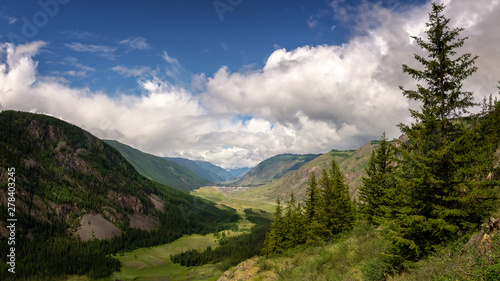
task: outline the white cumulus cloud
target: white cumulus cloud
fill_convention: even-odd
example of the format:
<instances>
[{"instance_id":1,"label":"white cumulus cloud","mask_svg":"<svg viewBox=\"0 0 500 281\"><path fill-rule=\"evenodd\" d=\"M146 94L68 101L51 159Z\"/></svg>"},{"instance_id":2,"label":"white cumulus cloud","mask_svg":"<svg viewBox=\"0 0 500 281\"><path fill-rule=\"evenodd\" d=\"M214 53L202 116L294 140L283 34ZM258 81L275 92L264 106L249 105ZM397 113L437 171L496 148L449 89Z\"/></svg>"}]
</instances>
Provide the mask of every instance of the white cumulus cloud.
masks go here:
<instances>
[{"instance_id":1,"label":"white cumulus cloud","mask_svg":"<svg viewBox=\"0 0 500 281\"><path fill-rule=\"evenodd\" d=\"M109 94L84 88L73 88L57 77L41 77L37 72L36 54L48 44L41 42L34 42L24 45L0 44L0 108L47 113L78 125L100 137L116 139L146 152L162 156L179 156L209 161L226 168L250 166L279 153L320 153L333 149L356 148L386 131L390 138L400 135L397 123L410 121L408 107L417 108L418 104L407 102L398 87L415 88L415 81L402 72L402 63L417 67L412 54L422 52L409 36L423 36L430 4L421 7L407 6L390 9L373 6L366 6L354 11L345 1L337 0L330 3L338 19L348 20L351 13L356 13L356 30L350 41L342 45L303 46L292 50L278 48L268 57L264 67L242 72L234 72L223 66L213 75L199 74L190 76L192 80L186 88L157 78L137 80L142 91L141 95ZM500 75L499 55L500 37L497 32L497 17L500 13L500 1L479 0L472 3L465 0L449 1L446 12L453 26L466 26L466 31L461 35L469 37L462 51L480 55L476 64L479 69L464 87L474 92L478 101L485 95L495 92ZM115 51L113 47L83 44L75 42L66 46L76 51L113 55ZM163 51L162 57L167 69L167 76L177 77L185 71L177 59ZM125 76L141 76L146 69L116 65L113 70ZM66 61L83 71L92 71L89 67L72 60Z\"/></svg>"}]
</instances>

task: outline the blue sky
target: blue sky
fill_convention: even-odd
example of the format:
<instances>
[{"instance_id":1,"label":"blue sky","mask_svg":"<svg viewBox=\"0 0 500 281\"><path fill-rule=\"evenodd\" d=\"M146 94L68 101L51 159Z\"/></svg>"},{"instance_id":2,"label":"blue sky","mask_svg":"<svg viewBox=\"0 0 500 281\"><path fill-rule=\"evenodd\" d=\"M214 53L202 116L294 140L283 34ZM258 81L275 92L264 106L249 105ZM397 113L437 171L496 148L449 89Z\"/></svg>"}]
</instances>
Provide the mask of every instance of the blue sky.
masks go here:
<instances>
[{"instance_id":1,"label":"blue sky","mask_svg":"<svg viewBox=\"0 0 500 281\"><path fill-rule=\"evenodd\" d=\"M377 139L385 130L391 138L399 135L396 123L409 121L408 108L415 106L404 99L398 90L400 85L411 85L412 81L401 73L401 63L412 63L413 53L419 50L409 38L413 35L423 36L430 5L428 1L403 1L393 0L371 1L326 0L316 1L294 0L287 1L239 0L192 1L70 0L3 0L0 4L0 66L5 65L0 87L0 109L16 109L50 114L74 123L103 138L113 138L153 154L164 156L178 156L210 161L228 168L250 166L279 153L321 153L333 148L348 149L357 148L370 139ZM494 91L499 69L491 62L498 61L498 40L495 15L499 10L499 1L479 0L481 5L461 0L454 1L442 0L448 5L447 14L473 38L465 48L479 54L479 72L469 85L481 97Z\"/></svg>"},{"instance_id":2,"label":"blue sky","mask_svg":"<svg viewBox=\"0 0 500 281\"><path fill-rule=\"evenodd\" d=\"M173 67L180 68L176 76L167 76L172 82L188 84L194 74L203 73L211 75L224 65L232 71L245 71L262 68L268 56L277 48L293 49L306 45L339 45L348 41L354 32L350 22L346 23L334 18L332 8L327 1L294 0L290 1L239 0L199 1L152 1L122 0L108 1L50 0L34 1L4 0L0 9L3 19L0 30L3 39L15 43L39 40L49 42L45 52L39 55L39 70L41 74L59 73L66 77L73 86L85 86L110 93L137 90L136 77L111 70L117 66L129 69L155 71L157 75L163 75ZM179 66L172 66L162 58L165 53L178 62ZM393 9L405 2L386 1L380 3ZM355 5L361 1L348 1L342 5Z\"/></svg>"},{"instance_id":3,"label":"blue sky","mask_svg":"<svg viewBox=\"0 0 500 281\"><path fill-rule=\"evenodd\" d=\"M47 17L47 23L41 27L36 26L44 22L43 16L35 16L45 10L34 1L7 0L2 2L3 23L0 27L0 35L10 41L22 41L17 37L7 35L13 33L30 40L42 40L48 42L47 51L39 56L40 62L39 69L41 73L76 71L86 70L67 62L68 57L77 59L79 63L89 67L85 77L74 77L69 81L76 86L88 85L92 88L110 92L127 90L136 86L134 77L122 77L111 69L118 65L129 68L158 70L160 76L171 66L161 58L165 52L183 67L178 77L169 77L177 83L188 83L194 73L212 74L224 64L234 71L252 69L262 67L267 57L278 47L293 49L304 45L333 44L343 43L349 35L345 27L332 17L327 5L324 1L153 1L83 1L73 0L63 5L56 1L42 1L50 11L57 11ZM143 44L134 46L126 43L128 38ZM308 21L318 22L313 28L309 27ZM33 32L30 26L34 26L39 31ZM13 18L17 20L9 25ZM81 51L76 51L78 45ZM89 51L94 46L94 52Z\"/></svg>"}]
</instances>

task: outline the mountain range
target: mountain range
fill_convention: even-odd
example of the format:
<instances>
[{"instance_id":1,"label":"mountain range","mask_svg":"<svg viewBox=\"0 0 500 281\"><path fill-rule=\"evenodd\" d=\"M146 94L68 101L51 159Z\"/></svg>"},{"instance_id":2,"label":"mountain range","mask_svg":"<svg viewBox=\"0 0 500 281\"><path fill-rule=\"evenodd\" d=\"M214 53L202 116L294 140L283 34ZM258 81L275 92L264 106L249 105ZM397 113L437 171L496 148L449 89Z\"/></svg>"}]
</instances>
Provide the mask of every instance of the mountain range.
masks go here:
<instances>
[{"instance_id":1,"label":"mountain range","mask_svg":"<svg viewBox=\"0 0 500 281\"><path fill-rule=\"evenodd\" d=\"M303 165L321 155L319 154L306 154L302 155L296 154L283 154L274 156L261 162L239 180L234 183L234 185L249 186L256 186L268 183L279 178L288 172L299 169Z\"/></svg>"},{"instance_id":2,"label":"mountain range","mask_svg":"<svg viewBox=\"0 0 500 281\"><path fill-rule=\"evenodd\" d=\"M165 159L176 163L185 167L189 169L193 172L204 178L217 183L232 181L237 180L247 173L252 168L245 167L236 169L226 170L209 162L205 161L195 160L190 160L185 158L173 157L162 157Z\"/></svg>"},{"instance_id":3,"label":"mountain range","mask_svg":"<svg viewBox=\"0 0 500 281\"><path fill-rule=\"evenodd\" d=\"M180 165L173 161L146 153L114 140L105 140L105 142L113 147L120 152L122 156L130 162L139 173L146 177L163 184L177 189L186 192L193 190L202 186L213 185L214 182L200 175L183 165Z\"/></svg>"},{"instance_id":4,"label":"mountain range","mask_svg":"<svg viewBox=\"0 0 500 281\"><path fill-rule=\"evenodd\" d=\"M10 280L14 278L28 280L54 280L63 275L88 275L94 278L106 276L119 269L119 262L109 255L121 251L171 242L184 234L197 233L208 233L233 227L239 217L234 210L188 194L145 178L116 149L85 131L66 122L45 115L11 111L1 111L0 116L0 197L0 253L14 252L19 259L16 265L17 276L7 272L6 254L1 256L0 280ZM15 244L10 243L7 238L12 236L11 228L15 226ZM177 171L175 166L165 166L166 170Z\"/></svg>"},{"instance_id":5,"label":"mountain range","mask_svg":"<svg viewBox=\"0 0 500 281\"><path fill-rule=\"evenodd\" d=\"M351 196L355 195L371 151L378 143L372 142L355 151L343 151L333 150L324 154L282 154L264 160L250 171L246 168L234 171L227 171L208 162L176 158L163 158L148 154L113 140L102 141L76 126L49 116L4 110L0 115L0 166L5 167L14 167L16 180L16 217L19 223L18 234L18 254L28 257L19 268L28 279L38 274L37 270L40 266L52 269L43 274L54 277L63 274L85 274L93 277L106 276L117 269L117 262L109 255L120 251L170 242L184 234L213 232L219 229L230 229L239 218L234 210L188 194L199 187L230 179L248 172L230 185L252 187L253 189L232 193L228 196L255 201L273 202L277 197L286 198L292 190L300 200L304 197L310 173L327 169L333 158L338 162L351 188ZM8 252L7 204L10 194L3 188L0 192L0 251ZM5 169L0 172L0 185L6 186L11 176ZM52 255L55 259L43 259ZM4 280L10 276L0 276ZM101 240L109 241L102 245Z\"/></svg>"},{"instance_id":6,"label":"mountain range","mask_svg":"<svg viewBox=\"0 0 500 281\"><path fill-rule=\"evenodd\" d=\"M278 197L283 201L288 199L292 191L296 199L301 200L305 199L306 195L306 190L309 184L311 173L314 172L318 178L323 169L329 170L332 160L335 160L344 176L346 184L348 184L351 197L356 197L358 188L362 182L362 178L365 174L364 170L368 163L372 150L377 147L379 141L372 141L356 150L346 150L348 151L333 150L312 159L306 163L304 163L297 169L289 170L280 175L277 173L274 179L253 189L233 193L229 196L236 198L245 200L275 202ZM256 177L264 177L257 174Z\"/></svg>"}]
</instances>

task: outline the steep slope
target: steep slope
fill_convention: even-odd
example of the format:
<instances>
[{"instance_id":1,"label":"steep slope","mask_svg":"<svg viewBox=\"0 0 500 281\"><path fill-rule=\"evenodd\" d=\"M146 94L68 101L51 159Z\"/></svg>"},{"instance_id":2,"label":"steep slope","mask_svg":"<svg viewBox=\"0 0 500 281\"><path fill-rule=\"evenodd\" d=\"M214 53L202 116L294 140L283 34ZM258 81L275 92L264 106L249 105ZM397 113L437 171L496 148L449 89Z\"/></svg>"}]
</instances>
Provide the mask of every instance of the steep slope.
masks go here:
<instances>
[{"instance_id":1,"label":"steep slope","mask_svg":"<svg viewBox=\"0 0 500 281\"><path fill-rule=\"evenodd\" d=\"M170 161L174 162L179 165L183 166L191 170L191 171L204 178L215 182L215 180L211 179L207 172L207 171L202 168L194 161L189 159L177 157L161 157L163 158Z\"/></svg>"},{"instance_id":2,"label":"steep slope","mask_svg":"<svg viewBox=\"0 0 500 281\"><path fill-rule=\"evenodd\" d=\"M243 280L264 280L269 281L278 280L383 280L383 275L377 276L378 262L377 257L385 250L386 242L373 227L365 224L358 224L349 234L338 237L333 241L315 245L301 246L288 250L284 253L266 257L253 257L228 270L217 281ZM418 279L422 280L433 280L431 279Z\"/></svg>"},{"instance_id":3,"label":"steep slope","mask_svg":"<svg viewBox=\"0 0 500 281\"><path fill-rule=\"evenodd\" d=\"M234 210L216 208L212 203L151 181L142 176L113 148L80 128L52 117L37 114L9 111L2 111L0 118L0 252L7 253L12 251L9 247L15 247L15 255L19 259L15 266L16 275L9 274L6 254L0 257L0 280L24 279L29 280L54 280L66 274L87 274L93 277L102 277L119 268L119 262L108 255L118 251L169 242L185 234L196 232L201 233L213 232L239 219ZM13 223L15 227L15 244L8 243ZM93 238L108 239L105 244Z\"/></svg>"},{"instance_id":4,"label":"steep slope","mask_svg":"<svg viewBox=\"0 0 500 281\"><path fill-rule=\"evenodd\" d=\"M315 172L316 176L320 176L322 169L329 169L332 160L335 160L338 164L345 177L346 182L349 186L351 196L356 196L356 192L359 186L362 182L362 178L364 175L364 169L368 163L370 156L372 150L376 148L378 141L373 141L356 150L346 151L333 150L318 157L306 163L297 170L293 170L288 172L281 177L254 189L239 192L231 194L231 197L242 199L261 201L274 202L278 197L282 199L287 199L292 191L297 199L301 200L305 198L311 172Z\"/></svg>"},{"instance_id":5,"label":"steep slope","mask_svg":"<svg viewBox=\"0 0 500 281\"><path fill-rule=\"evenodd\" d=\"M296 170L308 162L320 156L319 154L307 154L303 155L289 154L281 154L267 159L260 163L254 168L242 177L241 179L234 183L235 185L250 186L256 186L265 184L281 177L285 174L290 171Z\"/></svg>"},{"instance_id":6,"label":"steep slope","mask_svg":"<svg viewBox=\"0 0 500 281\"><path fill-rule=\"evenodd\" d=\"M222 182L230 180L232 178L231 174L222 168L212 164L206 161L202 161L190 160L185 158L171 157L162 157L165 159L172 161L189 169L193 172L202 177L213 182Z\"/></svg>"},{"instance_id":7,"label":"steep slope","mask_svg":"<svg viewBox=\"0 0 500 281\"><path fill-rule=\"evenodd\" d=\"M212 185L213 182L202 177L187 168L172 161L166 159L142 152L129 146L113 140L105 140L105 142L113 147L121 153L134 167L141 175L163 184L185 192L188 192L202 186Z\"/></svg>"}]
</instances>

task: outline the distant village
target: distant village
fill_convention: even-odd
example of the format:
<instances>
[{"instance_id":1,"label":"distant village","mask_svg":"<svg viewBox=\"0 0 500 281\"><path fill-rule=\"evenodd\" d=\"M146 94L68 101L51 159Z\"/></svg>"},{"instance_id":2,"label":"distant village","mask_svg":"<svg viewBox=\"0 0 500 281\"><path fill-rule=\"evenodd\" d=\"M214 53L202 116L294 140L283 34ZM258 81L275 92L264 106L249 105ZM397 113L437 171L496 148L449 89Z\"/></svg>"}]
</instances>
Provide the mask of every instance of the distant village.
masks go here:
<instances>
[{"instance_id":1,"label":"distant village","mask_svg":"<svg viewBox=\"0 0 500 281\"><path fill-rule=\"evenodd\" d=\"M254 186L217 186L217 189L222 192L225 193L230 193L235 192L248 190L253 189L256 187Z\"/></svg>"}]
</instances>

